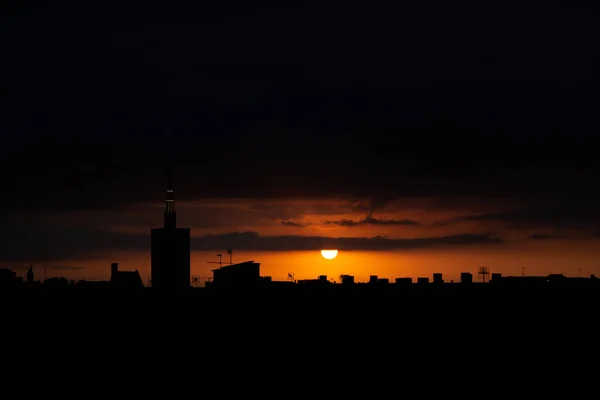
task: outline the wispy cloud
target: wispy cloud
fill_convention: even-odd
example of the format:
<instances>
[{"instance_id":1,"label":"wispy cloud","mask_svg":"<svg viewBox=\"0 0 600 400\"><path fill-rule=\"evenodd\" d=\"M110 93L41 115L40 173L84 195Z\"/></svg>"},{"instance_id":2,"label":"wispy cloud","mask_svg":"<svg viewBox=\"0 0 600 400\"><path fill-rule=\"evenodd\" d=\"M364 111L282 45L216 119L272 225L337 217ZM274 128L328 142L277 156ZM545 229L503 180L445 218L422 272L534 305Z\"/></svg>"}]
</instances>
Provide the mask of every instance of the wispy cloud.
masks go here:
<instances>
[{"instance_id":1,"label":"wispy cloud","mask_svg":"<svg viewBox=\"0 0 600 400\"><path fill-rule=\"evenodd\" d=\"M379 236L371 238L365 237L340 237L336 238L319 236L302 236L298 235L282 236L261 236L258 232L249 231L247 232L234 232L218 235L209 235L192 239L192 248L196 250L213 250L231 247L242 250L311 250L334 246L339 249L346 250L392 250L452 246L463 246L481 244L495 244L502 243L504 239L488 234L461 234L448 236L415 238L387 238Z\"/></svg>"},{"instance_id":2,"label":"wispy cloud","mask_svg":"<svg viewBox=\"0 0 600 400\"><path fill-rule=\"evenodd\" d=\"M324 221L324 224L329 225L336 225L348 227L352 227L362 225L370 225L407 226L418 225L420 224L416 221L405 219L400 220L394 219L390 219L390 220L374 218L370 215L365 218L359 220L341 219L343 220Z\"/></svg>"},{"instance_id":3,"label":"wispy cloud","mask_svg":"<svg viewBox=\"0 0 600 400\"><path fill-rule=\"evenodd\" d=\"M528 236L529 239L536 240L556 239L558 239L562 237L558 235L545 234L541 233L540 233L533 233Z\"/></svg>"},{"instance_id":4,"label":"wispy cloud","mask_svg":"<svg viewBox=\"0 0 600 400\"><path fill-rule=\"evenodd\" d=\"M571 229L583 231L597 229L600 225L600 211L595 200L582 200L572 203L561 201L546 199L547 203L530 205L518 207L508 211L493 213L485 213L468 215L446 221L447 224L457 223L465 221L488 222L499 222L504 224L509 228L532 228L530 229L551 228L557 230L567 230Z\"/></svg>"},{"instance_id":5,"label":"wispy cloud","mask_svg":"<svg viewBox=\"0 0 600 400\"><path fill-rule=\"evenodd\" d=\"M282 225L287 226L299 228L303 228L307 226L308 225L304 223L300 223L292 221L281 221L281 223Z\"/></svg>"}]
</instances>

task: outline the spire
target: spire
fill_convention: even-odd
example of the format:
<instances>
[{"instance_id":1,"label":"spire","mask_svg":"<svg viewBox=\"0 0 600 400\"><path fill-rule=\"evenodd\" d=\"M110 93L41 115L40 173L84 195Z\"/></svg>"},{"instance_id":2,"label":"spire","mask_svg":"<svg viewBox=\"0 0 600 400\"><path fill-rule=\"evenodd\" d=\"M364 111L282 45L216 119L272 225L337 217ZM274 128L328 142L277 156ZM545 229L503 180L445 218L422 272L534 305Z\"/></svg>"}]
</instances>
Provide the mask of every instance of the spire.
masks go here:
<instances>
[{"instance_id":1,"label":"spire","mask_svg":"<svg viewBox=\"0 0 600 400\"><path fill-rule=\"evenodd\" d=\"M175 205L173 185L173 175L172 166L170 162L169 164L167 173L168 175L167 179L166 200L164 216L164 228L176 228L176 218Z\"/></svg>"}]
</instances>

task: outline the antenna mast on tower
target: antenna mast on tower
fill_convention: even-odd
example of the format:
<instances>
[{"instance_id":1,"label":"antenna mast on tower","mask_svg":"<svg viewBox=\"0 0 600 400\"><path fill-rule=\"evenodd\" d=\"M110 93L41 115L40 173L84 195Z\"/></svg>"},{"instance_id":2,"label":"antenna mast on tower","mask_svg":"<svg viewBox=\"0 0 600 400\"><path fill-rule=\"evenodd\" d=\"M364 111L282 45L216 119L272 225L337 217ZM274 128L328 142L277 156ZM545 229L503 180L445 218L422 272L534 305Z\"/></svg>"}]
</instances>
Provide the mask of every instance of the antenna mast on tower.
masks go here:
<instances>
[{"instance_id":1,"label":"antenna mast on tower","mask_svg":"<svg viewBox=\"0 0 600 400\"><path fill-rule=\"evenodd\" d=\"M176 218L175 203L173 185L173 169L170 161L167 168L167 185L165 202L164 223L164 227L170 229L175 229L176 225Z\"/></svg>"}]
</instances>

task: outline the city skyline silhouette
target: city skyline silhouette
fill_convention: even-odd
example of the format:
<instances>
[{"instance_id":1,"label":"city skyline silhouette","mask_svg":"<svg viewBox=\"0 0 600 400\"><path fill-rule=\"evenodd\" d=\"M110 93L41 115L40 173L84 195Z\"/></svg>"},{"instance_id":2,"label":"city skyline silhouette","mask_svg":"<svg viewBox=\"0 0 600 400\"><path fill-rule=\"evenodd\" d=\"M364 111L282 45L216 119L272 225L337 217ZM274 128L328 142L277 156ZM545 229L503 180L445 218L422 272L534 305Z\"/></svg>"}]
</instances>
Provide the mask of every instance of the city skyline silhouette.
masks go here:
<instances>
[{"instance_id":1,"label":"city skyline silhouette","mask_svg":"<svg viewBox=\"0 0 600 400\"><path fill-rule=\"evenodd\" d=\"M597 36L586 8L567 5L471 8L440 2L434 7L415 4L387 12L374 6L270 7L255 5L233 8L212 4L201 10L192 5L182 10L132 1L118 9L70 4L3 6L0 22L3 36L13 38L6 47L0 127L0 175L7 192L0 199L0 268L8 268L25 280L31 265L36 277L97 281L110 280L112 262L123 271L137 271L145 287L152 281L151 230L164 227L164 178L168 164L176 172L177 220L190 231L189 276L207 281L220 257L232 248L235 263L253 260L260 263L261 273L283 282L290 273L298 280L354 276L357 282L368 282L373 274L383 279L430 277L441 272L445 280L458 282L463 271L475 274L481 266L506 276L546 276L560 274L574 278L600 274L600 225L595 87L599 87L591 49ZM334 260L322 258L321 249L339 250ZM549 21L563 21L560 34Z\"/></svg>"},{"instance_id":2,"label":"city skyline silhouette","mask_svg":"<svg viewBox=\"0 0 600 400\"><path fill-rule=\"evenodd\" d=\"M72 280L62 276L48 278L46 269L44 269L44 280L35 280L34 266L30 265L27 269L24 279L18 275L19 268L0 268L0 288L8 289L41 286L58 288L76 285L82 288L115 288L128 290L149 287L156 290L181 291L194 288L225 288L246 289L255 287L271 288L299 286L311 289L321 289L339 284L345 288L366 283L372 288L386 289L392 287L404 289L416 283L418 287L432 286L440 289L444 283L455 284L454 279L444 280L444 274L438 269L429 276L421 270L417 277L405 276L390 278L371 273L367 282L358 282L353 274L340 274L338 279L321 274L316 277L296 279L296 274L288 272L286 280L273 280L272 276L261 274L261 263L250 260L233 263L233 248L225 250L230 260L223 262L222 253L218 253L219 261L208 261L207 263L218 264L218 268L211 269L212 276L193 275L190 266L190 228L177 227L177 218L172 164L168 163L162 227L150 229L150 277L146 286L138 269L131 271L119 270L119 262L111 263L109 280ZM479 266L475 280L472 272L461 270L459 284L464 288L468 288L474 283L492 284L497 288L538 290L544 286L574 289L600 288L600 282L594 273L582 276L580 267L577 277L567 276L563 273L553 273L537 276L525 275L525 268L521 267L521 276L504 276L499 271L492 272L488 266ZM336 245L340 238L324 238L322 248L319 252L324 259L330 262L338 258L339 252ZM371 211L366 219L373 219ZM397 274L405 272L398 269Z\"/></svg>"}]
</instances>

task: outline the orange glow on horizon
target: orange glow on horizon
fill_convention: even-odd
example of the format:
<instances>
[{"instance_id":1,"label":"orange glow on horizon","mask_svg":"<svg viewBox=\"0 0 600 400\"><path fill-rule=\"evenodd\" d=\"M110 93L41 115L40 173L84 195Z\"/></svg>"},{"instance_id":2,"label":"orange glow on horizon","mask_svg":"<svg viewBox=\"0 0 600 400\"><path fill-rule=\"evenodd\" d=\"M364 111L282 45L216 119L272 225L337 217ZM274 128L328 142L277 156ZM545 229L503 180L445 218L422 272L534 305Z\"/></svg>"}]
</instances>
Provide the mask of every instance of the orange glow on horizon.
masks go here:
<instances>
[{"instance_id":1,"label":"orange glow on horizon","mask_svg":"<svg viewBox=\"0 0 600 400\"><path fill-rule=\"evenodd\" d=\"M408 277L432 277L432 273L442 273L445 281L459 281L461 272L472 272L474 281L478 279L477 272L479 266L488 266L491 272L519 276L523 273L530 276L563 273L568 276L588 276L592 273L599 277L600 271L597 263L600 251L595 243L554 243L534 243L522 248L511 247L507 249L495 247L462 249L458 251L454 249L387 251L369 251L347 250L338 253L334 261L318 256L317 250L297 251L238 251L234 257L234 262L252 260L261 263L260 276L268 276L277 281L285 281L289 273L294 273L295 279L315 279L321 275L326 275L337 282L342 274L355 276L355 282L367 282L372 274L394 282L395 278ZM145 251L115 251L110 253L110 258L76 259L34 263L35 280L44 280L44 269L48 267L47 278L64 276L70 279L104 280L110 278L110 262L118 262L120 269L125 271L138 269L146 286L150 277L150 255ZM214 264L208 263L215 260L213 251L191 251L191 275L200 277L203 282L213 276ZM24 276L26 267L17 270L18 276ZM52 269L56 265L70 266L70 268Z\"/></svg>"}]
</instances>

